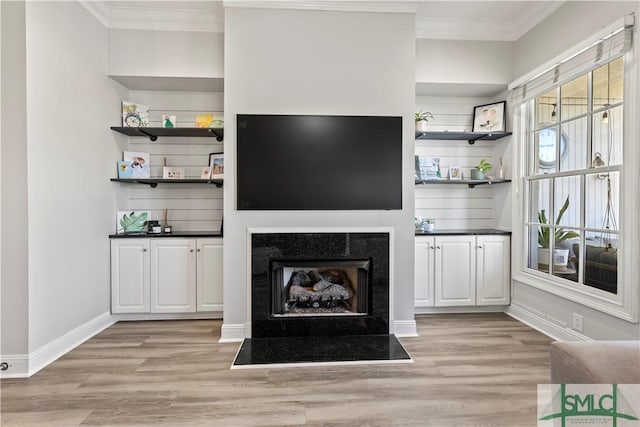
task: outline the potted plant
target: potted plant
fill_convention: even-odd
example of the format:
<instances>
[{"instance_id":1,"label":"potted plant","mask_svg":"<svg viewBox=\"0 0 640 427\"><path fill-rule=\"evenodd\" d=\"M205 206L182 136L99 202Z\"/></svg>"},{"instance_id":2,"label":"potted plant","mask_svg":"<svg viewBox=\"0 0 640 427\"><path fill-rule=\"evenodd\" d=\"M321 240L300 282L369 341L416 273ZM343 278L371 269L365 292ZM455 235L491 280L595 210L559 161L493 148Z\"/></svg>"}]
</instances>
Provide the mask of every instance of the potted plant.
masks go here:
<instances>
[{"instance_id":1,"label":"potted plant","mask_svg":"<svg viewBox=\"0 0 640 427\"><path fill-rule=\"evenodd\" d=\"M491 170L492 169L492 165L484 159L482 159L479 164L473 169L471 169L471 179L474 180L481 180L485 178L485 173Z\"/></svg>"},{"instance_id":2,"label":"potted plant","mask_svg":"<svg viewBox=\"0 0 640 427\"><path fill-rule=\"evenodd\" d=\"M554 270L565 270L568 262L569 249L558 248L560 244L565 241L572 238L579 237L577 233L560 228L556 228L554 235L555 242L552 261ZM541 270L548 270L549 251L551 238L551 228L545 227L539 227L538 234L538 268ZM565 201L561 208L555 221L555 226L559 225L561 220L569 205L569 195ZM540 224L549 224L545 209L538 212L538 220Z\"/></svg>"},{"instance_id":3,"label":"potted plant","mask_svg":"<svg viewBox=\"0 0 640 427\"><path fill-rule=\"evenodd\" d=\"M421 109L420 111L415 113L415 127L416 131L421 131L423 132L427 130L426 125L429 120L434 118L431 112L423 112Z\"/></svg>"},{"instance_id":4,"label":"potted plant","mask_svg":"<svg viewBox=\"0 0 640 427\"><path fill-rule=\"evenodd\" d=\"M434 231L435 223L435 219L433 218L424 218L422 221L422 230L426 232L432 232Z\"/></svg>"}]
</instances>

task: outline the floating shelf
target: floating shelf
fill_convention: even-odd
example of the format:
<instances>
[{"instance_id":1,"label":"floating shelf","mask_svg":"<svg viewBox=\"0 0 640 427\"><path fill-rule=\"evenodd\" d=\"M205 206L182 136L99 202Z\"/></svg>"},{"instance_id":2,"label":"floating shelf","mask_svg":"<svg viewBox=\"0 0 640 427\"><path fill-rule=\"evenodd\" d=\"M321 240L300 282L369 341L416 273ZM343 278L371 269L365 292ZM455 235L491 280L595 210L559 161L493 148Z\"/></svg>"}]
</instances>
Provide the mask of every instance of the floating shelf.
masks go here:
<instances>
[{"instance_id":1,"label":"floating shelf","mask_svg":"<svg viewBox=\"0 0 640 427\"><path fill-rule=\"evenodd\" d=\"M468 185L469 188L473 188L479 185L490 185L495 184L508 183L512 180L455 180L442 179L444 180L425 180L415 181L415 185L424 184L434 184L443 185L441 184L450 185L458 185L463 184Z\"/></svg>"},{"instance_id":2,"label":"floating shelf","mask_svg":"<svg viewBox=\"0 0 640 427\"><path fill-rule=\"evenodd\" d=\"M147 137L152 141L156 141L159 136L168 137L215 137L217 141L223 141L224 132L224 128L173 128L151 127L123 127L111 126L112 130L128 136Z\"/></svg>"},{"instance_id":3,"label":"floating shelf","mask_svg":"<svg viewBox=\"0 0 640 427\"><path fill-rule=\"evenodd\" d=\"M489 133L483 132L471 132L449 131L424 131L426 132L415 131L415 140L465 140L472 145L479 140L496 140L513 134L510 132L493 132Z\"/></svg>"},{"instance_id":4,"label":"floating shelf","mask_svg":"<svg viewBox=\"0 0 640 427\"><path fill-rule=\"evenodd\" d=\"M212 184L219 188L223 186L223 180L213 179L215 180L195 179L162 179L160 178L156 179L152 178L146 179L139 179L135 178L129 179L125 179L111 178L111 182L116 182L138 184L148 185L152 188L156 188L159 183L166 184Z\"/></svg>"}]
</instances>

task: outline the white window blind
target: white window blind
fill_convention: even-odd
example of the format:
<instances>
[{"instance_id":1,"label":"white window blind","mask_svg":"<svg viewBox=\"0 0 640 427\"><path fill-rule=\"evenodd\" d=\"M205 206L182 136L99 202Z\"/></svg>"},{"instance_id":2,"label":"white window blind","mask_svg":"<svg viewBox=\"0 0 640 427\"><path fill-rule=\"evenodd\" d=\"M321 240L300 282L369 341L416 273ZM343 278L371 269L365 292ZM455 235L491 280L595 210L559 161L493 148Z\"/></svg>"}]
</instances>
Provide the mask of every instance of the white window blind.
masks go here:
<instances>
[{"instance_id":1,"label":"white window blind","mask_svg":"<svg viewBox=\"0 0 640 427\"><path fill-rule=\"evenodd\" d=\"M631 48L635 20L633 14L623 19L618 28L614 28L609 34L602 37L597 41L560 61L531 78L515 82L510 85L511 93L511 103L515 105L534 98L576 78L598 67L622 56Z\"/></svg>"}]
</instances>

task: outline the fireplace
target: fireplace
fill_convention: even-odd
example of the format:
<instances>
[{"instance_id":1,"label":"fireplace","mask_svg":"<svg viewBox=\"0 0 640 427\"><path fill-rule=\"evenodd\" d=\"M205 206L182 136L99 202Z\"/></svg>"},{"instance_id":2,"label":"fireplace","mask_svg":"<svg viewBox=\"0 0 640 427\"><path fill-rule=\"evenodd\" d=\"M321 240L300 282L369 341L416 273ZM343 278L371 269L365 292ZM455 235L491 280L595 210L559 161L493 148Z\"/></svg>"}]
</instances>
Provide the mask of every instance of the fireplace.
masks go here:
<instances>
[{"instance_id":1,"label":"fireplace","mask_svg":"<svg viewBox=\"0 0 640 427\"><path fill-rule=\"evenodd\" d=\"M251 262L251 337L244 340L233 363L233 368L288 366L293 363L342 363L346 362L411 363L411 359L395 336L389 334L390 310L390 234L386 232L336 233L315 232L311 233L252 233L250 238Z\"/></svg>"},{"instance_id":2,"label":"fireplace","mask_svg":"<svg viewBox=\"0 0 640 427\"><path fill-rule=\"evenodd\" d=\"M361 260L340 260L275 260L270 262L271 266L270 282L272 305L272 316L286 316L290 317L303 316L366 316L369 311L369 275L371 263L369 259Z\"/></svg>"},{"instance_id":3,"label":"fireplace","mask_svg":"<svg viewBox=\"0 0 640 427\"><path fill-rule=\"evenodd\" d=\"M389 233L253 233L251 239L251 293L252 337L335 336L389 333Z\"/></svg>"}]
</instances>

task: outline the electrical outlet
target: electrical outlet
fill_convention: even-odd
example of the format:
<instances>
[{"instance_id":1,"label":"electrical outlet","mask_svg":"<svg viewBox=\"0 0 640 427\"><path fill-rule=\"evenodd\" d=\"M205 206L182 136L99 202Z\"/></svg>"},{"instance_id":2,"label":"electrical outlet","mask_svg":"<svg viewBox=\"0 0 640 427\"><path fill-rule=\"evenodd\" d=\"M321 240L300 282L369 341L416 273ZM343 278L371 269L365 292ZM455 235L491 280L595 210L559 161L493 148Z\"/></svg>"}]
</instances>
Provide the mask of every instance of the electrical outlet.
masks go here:
<instances>
[{"instance_id":1,"label":"electrical outlet","mask_svg":"<svg viewBox=\"0 0 640 427\"><path fill-rule=\"evenodd\" d=\"M576 313L573 313L573 329L579 332L583 332L583 316Z\"/></svg>"}]
</instances>

